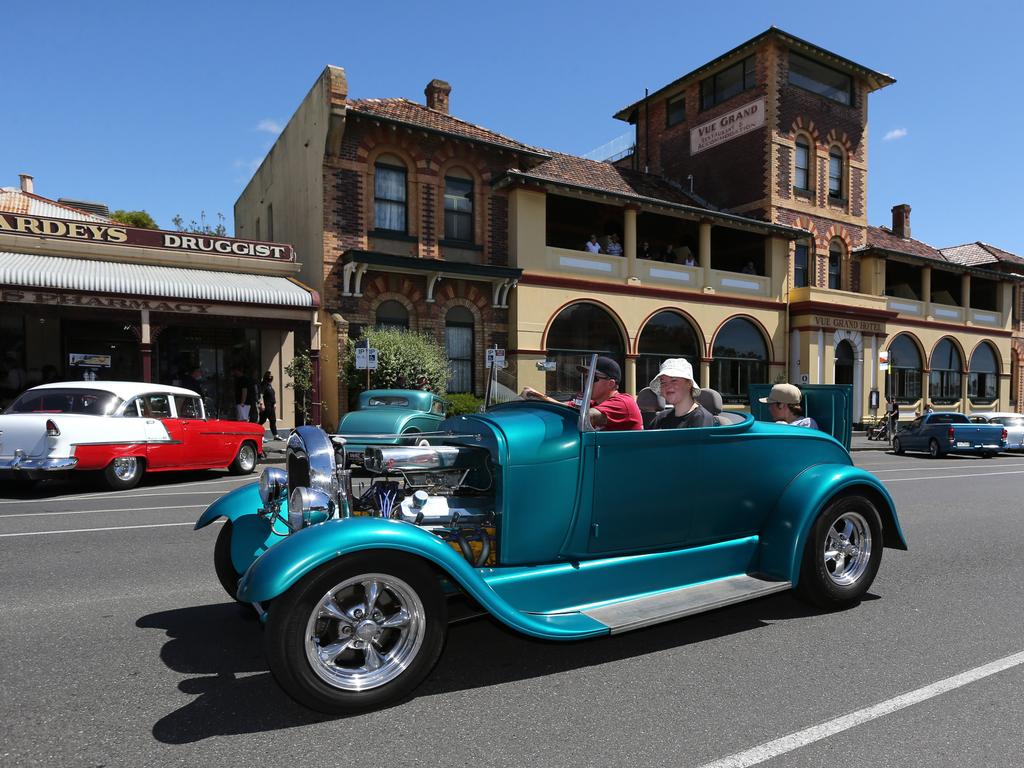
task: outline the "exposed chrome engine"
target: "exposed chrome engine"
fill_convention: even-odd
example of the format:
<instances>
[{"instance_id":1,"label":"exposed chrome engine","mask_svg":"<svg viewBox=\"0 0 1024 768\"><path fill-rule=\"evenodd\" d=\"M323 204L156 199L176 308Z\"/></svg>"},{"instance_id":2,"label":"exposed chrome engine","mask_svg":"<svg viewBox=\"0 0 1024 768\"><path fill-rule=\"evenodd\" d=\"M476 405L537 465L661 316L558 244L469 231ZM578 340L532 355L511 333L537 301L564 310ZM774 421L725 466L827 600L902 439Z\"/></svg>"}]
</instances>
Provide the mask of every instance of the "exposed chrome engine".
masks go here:
<instances>
[{"instance_id":1,"label":"exposed chrome engine","mask_svg":"<svg viewBox=\"0 0 1024 768\"><path fill-rule=\"evenodd\" d=\"M283 500L287 499L287 523L292 532L327 520L353 516L374 516L424 527L446 541L476 567L497 564L497 516L495 508L495 481L489 452L482 447L455 445L382 446L366 449L363 465L374 478L359 496L353 496L352 473L347 468L344 438L331 437L316 427L300 427L290 435L287 447L287 472L277 468L266 468L260 478L260 492L265 514L282 517Z\"/></svg>"}]
</instances>

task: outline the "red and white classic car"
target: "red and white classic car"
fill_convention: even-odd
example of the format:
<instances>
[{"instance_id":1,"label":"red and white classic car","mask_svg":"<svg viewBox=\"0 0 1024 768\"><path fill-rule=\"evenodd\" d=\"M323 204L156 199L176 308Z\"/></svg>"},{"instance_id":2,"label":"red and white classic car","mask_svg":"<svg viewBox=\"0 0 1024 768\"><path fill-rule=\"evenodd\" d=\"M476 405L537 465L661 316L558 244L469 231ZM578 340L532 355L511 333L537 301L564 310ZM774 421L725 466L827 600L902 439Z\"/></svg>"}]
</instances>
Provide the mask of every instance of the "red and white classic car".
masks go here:
<instances>
[{"instance_id":1,"label":"red and white classic car","mask_svg":"<svg viewBox=\"0 0 1024 768\"><path fill-rule=\"evenodd\" d=\"M82 381L41 385L23 392L0 417L0 478L31 481L53 473L71 470L100 472L109 488L117 490L135 487L146 472L227 468L234 474L252 473L263 447L264 429L258 424L207 418L202 398L195 392L184 388L147 383Z\"/></svg>"}]
</instances>

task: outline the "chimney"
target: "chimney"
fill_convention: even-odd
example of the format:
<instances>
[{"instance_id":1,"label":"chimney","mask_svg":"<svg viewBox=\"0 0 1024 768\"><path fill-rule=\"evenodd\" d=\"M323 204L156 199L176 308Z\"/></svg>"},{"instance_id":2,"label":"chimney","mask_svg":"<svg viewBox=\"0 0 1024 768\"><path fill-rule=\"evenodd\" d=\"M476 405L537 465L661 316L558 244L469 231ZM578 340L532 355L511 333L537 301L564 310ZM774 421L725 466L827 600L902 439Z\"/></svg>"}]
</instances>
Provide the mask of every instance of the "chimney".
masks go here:
<instances>
[{"instance_id":1,"label":"chimney","mask_svg":"<svg viewBox=\"0 0 1024 768\"><path fill-rule=\"evenodd\" d=\"M911 239L911 234L910 216L911 208L910 204L900 204L892 207L892 231L894 235L903 239Z\"/></svg>"},{"instance_id":2,"label":"chimney","mask_svg":"<svg viewBox=\"0 0 1024 768\"><path fill-rule=\"evenodd\" d=\"M448 114L449 112L449 98L451 90L451 85L444 80L434 79L429 82L424 91L426 98L426 107Z\"/></svg>"},{"instance_id":3,"label":"chimney","mask_svg":"<svg viewBox=\"0 0 1024 768\"><path fill-rule=\"evenodd\" d=\"M33 176L28 174L19 174L21 191L27 193L33 193L34 188L33 181Z\"/></svg>"}]
</instances>

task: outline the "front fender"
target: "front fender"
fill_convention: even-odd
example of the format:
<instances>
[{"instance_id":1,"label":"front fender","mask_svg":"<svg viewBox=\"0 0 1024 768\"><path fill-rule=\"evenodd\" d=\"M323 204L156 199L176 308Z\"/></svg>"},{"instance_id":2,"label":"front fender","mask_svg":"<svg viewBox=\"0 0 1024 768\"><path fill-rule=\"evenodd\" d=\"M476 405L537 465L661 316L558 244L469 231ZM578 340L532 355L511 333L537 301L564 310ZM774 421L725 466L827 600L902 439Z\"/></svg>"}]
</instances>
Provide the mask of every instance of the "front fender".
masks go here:
<instances>
[{"instance_id":1,"label":"front fender","mask_svg":"<svg viewBox=\"0 0 1024 768\"><path fill-rule=\"evenodd\" d=\"M760 570L767 575L796 584L798 580L803 553L809 533L818 515L831 499L841 494L857 491L865 493L876 505L882 522L884 546L906 550L907 544L896 514L893 500L883 485L874 475L851 465L823 464L810 467L797 476L787 487L779 499L761 534Z\"/></svg>"},{"instance_id":2,"label":"front fender","mask_svg":"<svg viewBox=\"0 0 1024 768\"><path fill-rule=\"evenodd\" d=\"M308 527L290 536L262 554L244 574L239 584L238 599L244 602L264 603L284 593L305 576L330 561L358 551L378 549L396 550L420 557L439 567L488 611L513 629L535 637L550 639L573 639L606 634L609 628L581 615L558 622L518 610L495 592L486 582L480 572L438 536L414 525L401 521L367 517L349 517Z\"/></svg>"},{"instance_id":3,"label":"front fender","mask_svg":"<svg viewBox=\"0 0 1024 768\"><path fill-rule=\"evenodd\" d=\"M194 530L198 530L208 525L220 517L224 517L233 522L242 516L256 514L258 510L262 508L262 501L259 495L259 482L254 482L235 489L216 500L209 506L195 523Z\"/></svg>"}]
</instances>

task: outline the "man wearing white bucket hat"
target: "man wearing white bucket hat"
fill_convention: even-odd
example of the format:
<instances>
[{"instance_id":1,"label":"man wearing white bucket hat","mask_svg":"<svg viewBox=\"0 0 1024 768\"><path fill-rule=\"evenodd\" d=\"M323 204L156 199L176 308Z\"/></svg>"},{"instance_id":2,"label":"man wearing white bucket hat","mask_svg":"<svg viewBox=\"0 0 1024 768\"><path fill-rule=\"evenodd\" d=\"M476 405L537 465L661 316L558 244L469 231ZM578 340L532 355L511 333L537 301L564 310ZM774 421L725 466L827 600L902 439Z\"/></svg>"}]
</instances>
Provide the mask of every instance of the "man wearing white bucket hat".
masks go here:
<instances>
[{"instance_id":1,"label":"man wearing white bucket hat","mask_svg":"<svg viewBox=\"0 0 1024 768\"><path fill-rule=\"evenodd\" d=\"M667 403L673 406L673 411L665 411L657 416L651 425L651 429L706 427L714 426L714 416L696 401L701 389L694 382L693 366L684 358L666 359L661 365L658 375L652 380L649 386L656 393L661 395Z\"/></svg>"}]
</instances>

